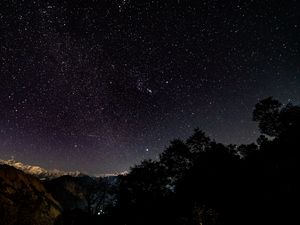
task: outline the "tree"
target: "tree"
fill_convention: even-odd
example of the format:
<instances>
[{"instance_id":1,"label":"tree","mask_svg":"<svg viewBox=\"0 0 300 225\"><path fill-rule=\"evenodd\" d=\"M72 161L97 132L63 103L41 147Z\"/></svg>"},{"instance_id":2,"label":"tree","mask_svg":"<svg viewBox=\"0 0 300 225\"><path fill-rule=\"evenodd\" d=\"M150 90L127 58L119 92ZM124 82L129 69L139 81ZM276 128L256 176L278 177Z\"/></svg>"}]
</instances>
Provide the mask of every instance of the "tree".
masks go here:
<instances>
[{"instance_id":1,"label":"tree","mask_svg":"<svg viewBox=\"0 0 300 225\"><path fill-rule=\"evenodd\" d=\"M258 122L259 128L262 134L268 135L269 137L273 137L277 138L279 137L292 141L297 141L297 137L300 137L299 132L296 132L300 125L300 106L295 106L290 103L285 106L277 100L270 97L263 100L256 104L255 109L253 113L253 120Z\"/></svg>"},{"instance_id":2,"label":"tree","mask_svg":"<svg viewBox=\"0 0 300 225\"><path fill-rule=\"evenodd\" d=\"M252 144L245 145L243 144L239 146L238 147L238 151L240 155L244 158L249 156L256 152L257 150L258 152L258 146L256 144L252 143Z\"/></svg>"},{"instance_id":3,"label":"tree","mask_svg":"<svg viewBox=\"0 0 300 225\"><path fill-rule=\"evenodd\" d=\"M160 221L163 215L164 217L163 212L168 208L163 206L165 197L166 199L171 192L168 187L168 182L165 175L165 169L159 162L151 160L143 160L140 165L137 165L132 168L131 169L130 173L122 177L121 179L118 198L118 205L120 213L124 220L126 224L158 224L158 221Z\"/></svg>"},{"instance_id":4,"label":"tree","mask_svg":"<svg viewBox=\"0 0 300 225\"><path fill-rule=\"evenodd\" d=\"M260 102L255 105L255 108L253 112L253 119L254 121L259 123L258 125L261 132L272 137L276 137L280 134L280 130L279 115L282 104L278 101L270 97L260 101Z\"/></svg>"},{"instance_id":5,"label":"tree","mask_svg":"<svg viewBox=\"0 0 300 225\"><path fill-rule=\"evenodd\" d=\"M255 109L253 112L253 119L254 121L259 123L259 128L262 133L272 137L276 137L279 136L280 132L280 123L279 119L280 111L282 104L277 100L273 99L273 97L268 97L255 105Z\"/></svg>"},{"instance_id":6,"label":"tree","mask_svg":"<svg viewBox=\"0 0 300 225\"><path fill-rule=\"evenodd\" d=\"M176 139L172 141L169 147L160 155L160 162L162 165L166 170L170 181L170 185L174 185L174 182L181 178L184 173L191 167L192 163L192 155L190 149L182 140Z\"/></svg>"},{"instance_id":7,"label":"tree","mask_svg":"<svg viewBox=\"0 0 300 225\"><path fill-rule=\"evenodd\" d=\"M84 188L84 193L87 203L87 208L88 212L92 215L99 215L103 214L106 206L112 203L112 199L115 193L115 188L113 183L107 178L99 178L99 179L94 181L94 182L87 183L85 187Z\"/></svg>"},{"instance_id":8,"label":"tree","mask_svg":"<svg viewBox=\"0 0 300 225\"><path fill-rule=\"evenodd\" d=\"M192 152L196 154L204 151L208 148L209 148L211 140L210 139L210 138L206 136L206 135L203 131L198 128L197 127L194 131L194 132L190 138L188 138L186 142L189 147L190 147Z\"/></svg>"}]
</instances>

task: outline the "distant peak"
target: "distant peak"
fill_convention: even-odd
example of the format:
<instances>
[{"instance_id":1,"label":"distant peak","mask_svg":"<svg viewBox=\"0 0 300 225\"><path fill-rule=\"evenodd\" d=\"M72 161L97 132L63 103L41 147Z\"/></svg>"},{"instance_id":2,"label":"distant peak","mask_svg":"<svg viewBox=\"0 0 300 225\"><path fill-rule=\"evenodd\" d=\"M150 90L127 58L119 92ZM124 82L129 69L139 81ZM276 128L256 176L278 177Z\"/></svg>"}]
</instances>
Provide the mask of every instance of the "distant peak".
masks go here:
<instances>
[{"instance_id":1,"label":"distant peak","mask_svg":"<svg viewBox=\"0 0 300 225\"><path fill-rule=\"evenodd\" d=\"M84 176L84 174L79 171L71 172L67 172L56 169L50 170L45 169L39 166L33 165L24 164L21 162L16 161L13 157L12 159L6 160L4 160L0 159L0 164L4 164L15 167L15 168L20 170L28 174L38 177L39 179L46 180L53 179L58 177L67 175L75 177Z\"/></svg>"}]
</instances>

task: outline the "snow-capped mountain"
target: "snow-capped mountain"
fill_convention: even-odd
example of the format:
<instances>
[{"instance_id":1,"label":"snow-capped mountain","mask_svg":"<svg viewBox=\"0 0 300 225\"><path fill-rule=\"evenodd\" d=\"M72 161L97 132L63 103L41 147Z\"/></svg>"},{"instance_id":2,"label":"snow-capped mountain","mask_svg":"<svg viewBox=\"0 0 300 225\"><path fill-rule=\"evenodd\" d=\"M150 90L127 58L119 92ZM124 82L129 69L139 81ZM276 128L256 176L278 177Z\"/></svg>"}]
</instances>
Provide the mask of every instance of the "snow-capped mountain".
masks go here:
<instances>
[{"instance_id":1,"label":"snow-capped mountain","mask_svg":"<svg viewBox=\"0 0 300 225\"><path fill-rule=\"evenodd\" d=\"M26 173L34 176L42 180L47 180L60 177L61 176L67 175L76 177L83 176L85 175L80 172L79 171L73 172L67 172L59 170L53 169L55 170L47 170L41 167L37 166L30 165L24 164L15 160L12 159L8 160L4 160L0 159L0 164L4 164L15 167L15 168L20 170Z\"/></svg>"}]
</instances>

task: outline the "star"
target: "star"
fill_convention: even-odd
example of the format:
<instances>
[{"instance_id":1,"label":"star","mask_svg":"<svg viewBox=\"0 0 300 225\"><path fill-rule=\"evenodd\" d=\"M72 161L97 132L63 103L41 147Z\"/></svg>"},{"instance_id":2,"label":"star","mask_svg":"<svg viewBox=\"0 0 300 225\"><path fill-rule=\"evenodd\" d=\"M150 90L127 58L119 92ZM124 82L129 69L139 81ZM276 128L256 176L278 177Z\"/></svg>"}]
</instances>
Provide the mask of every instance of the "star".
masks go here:
<instances>
[{"instance_id":1,"label":"star","mask_svg":"<svg viewBox=\"0 0 300 225\"><path fill-rule=\"evenodd\" d=\"M132 1L128 0L104 1L88 1L82 5L70 0L52 2L48 4L41 0L31 1L0 1L1 32L0 37L1 44L0 71L1 88L0 93L0 145L1 157L9 158L12 152L21 161L26 160L45 167L66 170L82 170L94 175L126 170L146 158L156 159L172 139L189 137L195 127L199 127L217 141L223 143L245 144L245 142L255 142L260 132L251 120L252 109L258 101L271 95L285 103L300 103L299 48L299 12L296 1L285 2L285 8L275 1L271 4L263 4L257 0L247 4L242 3L229 5L223 1L199 1L196 5L190 1Z\"/></svg>"}]
</instances>

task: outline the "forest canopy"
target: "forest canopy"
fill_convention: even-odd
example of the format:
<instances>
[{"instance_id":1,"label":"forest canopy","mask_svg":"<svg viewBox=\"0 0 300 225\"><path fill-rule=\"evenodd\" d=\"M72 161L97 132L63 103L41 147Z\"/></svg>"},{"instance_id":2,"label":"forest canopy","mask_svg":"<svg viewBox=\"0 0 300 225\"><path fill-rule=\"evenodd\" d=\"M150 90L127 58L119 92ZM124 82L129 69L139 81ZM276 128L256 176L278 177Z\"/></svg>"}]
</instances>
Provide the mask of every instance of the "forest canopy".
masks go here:
<instances>
[{"instance_id":1,"label":"forest canopy","mask_svg":"<svg viewBox=\"0 0 300 225\"><path fill-rule=\"evenodd\" d=\"M269 97L257 103L253 112L253 121L257 122L261 135L255 143L244 145L226 145L213 141L199 128L195 129L193 134L186 140L177 139L172 141L168 147L160 155L158 160L146 160L133 167L128 175L121 177L120 189L118 195L118 205L114 212L118 214L121 221L127 224L237 224L269 224L280 221L284 224L288 224L296 214L292 206L296 192L296 178L298 174L299 160L298 156L300 132L300 107L290 103L285 105L273 98Z\"/></svg>"}]
</instances>

